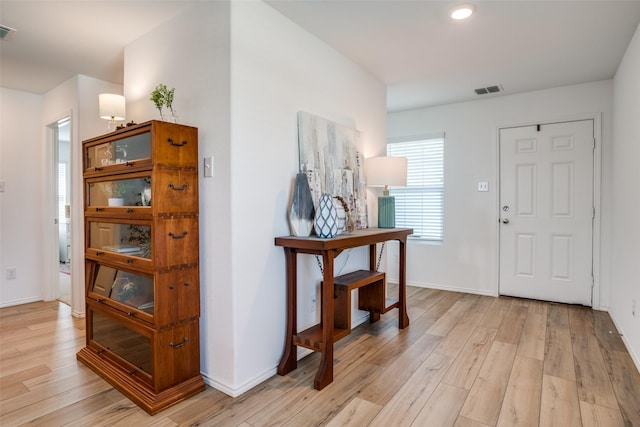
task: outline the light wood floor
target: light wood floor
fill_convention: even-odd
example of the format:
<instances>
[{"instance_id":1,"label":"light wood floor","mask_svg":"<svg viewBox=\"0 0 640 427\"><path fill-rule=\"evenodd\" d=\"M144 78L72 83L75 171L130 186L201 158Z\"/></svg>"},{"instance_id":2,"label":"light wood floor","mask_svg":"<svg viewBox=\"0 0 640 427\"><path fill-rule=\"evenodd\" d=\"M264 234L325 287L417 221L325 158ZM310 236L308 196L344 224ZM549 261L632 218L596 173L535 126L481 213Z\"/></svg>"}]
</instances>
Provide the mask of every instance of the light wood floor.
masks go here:
<instances>
[{"instance_id":1,"label":"light wood floor","mask_svg":"<svg viewBox=\"0 0 640 427\"><path fill-rule=\"evenodd\" d=\"M409 288L410 327L399 332L395 309L374 325L364 324L336 344L334 382L320 392L311 386L320 359L314 353L298 363L298 369L283 377L277 375L234 400L212 388L151 418L74 358L84 342L84 322L72 319L68 306L57 302L29 304L0 310L0 426L20 425L65 426L264 426L275 425L306 426L324 425L337 426L546 426L640 426L640 376L607 314L578 307L510 298L495 298L423 289Z\"/></svg>"}]
</instances>

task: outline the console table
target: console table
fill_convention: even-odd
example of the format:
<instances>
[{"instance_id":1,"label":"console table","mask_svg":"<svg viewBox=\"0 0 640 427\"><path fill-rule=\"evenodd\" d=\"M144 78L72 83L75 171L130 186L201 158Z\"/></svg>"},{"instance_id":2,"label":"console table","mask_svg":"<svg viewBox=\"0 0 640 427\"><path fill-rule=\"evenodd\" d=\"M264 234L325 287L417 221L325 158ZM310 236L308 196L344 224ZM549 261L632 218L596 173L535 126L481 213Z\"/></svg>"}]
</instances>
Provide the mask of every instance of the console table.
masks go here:
<instances>
[{"instance_id":1,"label":"console table","mask_svg":"<svg viewBox=\"0 0 640 427\"><path fill-rule=\"evenodd\" d=\"M376 243L394 240L399 241L399 289L398 300L386 306L386 310L398 307L398 325L401 330L409 325L406 304L406 238L413 233L413 229L397 228L390 229L378 228L369 228L340 235L330 239L314 237L275 237L275 245L283 247L285 253L286 269L287 305L285 348L277 370L279 375L284 375L297 368L297 346L302 346L321 353L320 365L314 380L314 388L321 390L333 381L333 343L348 334L349 330L334 327L334 260L343 250L363 246L369 246L369 267L372 272L376 270ZM323 259L323 280L321 300L321 322L301 332L297 332L297 257L298 253L318 255ZM378 319L372 317L371 322Z\"/></svg>"}]
</instances>

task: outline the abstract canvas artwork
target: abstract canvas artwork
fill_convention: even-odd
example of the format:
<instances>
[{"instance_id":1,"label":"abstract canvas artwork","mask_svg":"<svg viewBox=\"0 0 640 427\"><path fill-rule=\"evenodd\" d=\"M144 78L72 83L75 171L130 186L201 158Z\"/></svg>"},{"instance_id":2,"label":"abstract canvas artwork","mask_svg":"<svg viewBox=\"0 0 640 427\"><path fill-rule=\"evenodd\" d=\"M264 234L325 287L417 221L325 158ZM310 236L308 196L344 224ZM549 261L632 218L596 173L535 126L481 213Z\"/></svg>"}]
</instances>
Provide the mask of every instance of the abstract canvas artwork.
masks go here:
<instances>
[{"instance_id":1,"label":"abstract canvas artwork","mask_svg":"<svg viewBox=\"0 0 640 427\"><path fill-rule=\"evenodd\" d=\"M356 229L368 228L367 216L366 187L364 168L364 159L362 151L362 141L360 132L346 127L306 112L298 111L298 135L300 159L300 171L307 175L315 208L317 209L321 194L327 193L333 196L340 195L346 201L355 224Z\"/></svg>"}]
</instances>

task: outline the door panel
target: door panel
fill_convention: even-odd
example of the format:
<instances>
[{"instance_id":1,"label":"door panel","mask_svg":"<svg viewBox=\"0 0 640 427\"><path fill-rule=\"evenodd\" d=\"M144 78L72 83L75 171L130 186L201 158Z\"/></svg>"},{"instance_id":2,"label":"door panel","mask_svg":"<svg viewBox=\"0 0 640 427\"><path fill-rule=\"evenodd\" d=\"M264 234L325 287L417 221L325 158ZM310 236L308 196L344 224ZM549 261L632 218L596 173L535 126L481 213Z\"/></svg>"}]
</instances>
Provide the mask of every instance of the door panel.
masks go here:
<instances>
[{"instance_id":1,"label":"door panel","mask_svg":"<svg viewBox=\"0 0 640 427\"><path fill-rule=\"evenodd\" d=\"M593 120L570 122L505 129L500 129L500 221L500 294L553 301L591 305L592 271L593 173Z\"/></svg>"}]
</instances>

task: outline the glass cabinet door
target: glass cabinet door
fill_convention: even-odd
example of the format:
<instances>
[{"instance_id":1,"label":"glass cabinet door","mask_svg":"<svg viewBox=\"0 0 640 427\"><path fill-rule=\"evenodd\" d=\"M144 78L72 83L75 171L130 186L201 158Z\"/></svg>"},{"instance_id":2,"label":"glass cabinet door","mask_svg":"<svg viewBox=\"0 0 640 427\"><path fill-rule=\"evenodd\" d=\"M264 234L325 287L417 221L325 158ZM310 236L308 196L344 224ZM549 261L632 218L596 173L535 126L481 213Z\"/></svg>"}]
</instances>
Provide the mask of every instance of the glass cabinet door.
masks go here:
<instances>
[{"instance_id":1,"label":"glass cabinet door","mask_svg":"<svg viewBox=\"0 0 640 427\"><path fill-rule=\"evenodd\" d=\"M87 207L106 206L123 206L127 207L146 206L151 206L151 176L142 176L144 177L121 179L97 181L91 181L87 183Z\"/></svg>"},{"instance_id":2,"label":"glass cabinet door","mask_svg":"<svg viewBox=\"0 0 640 427\"><path fill-rule=\"evenodd\" d=\"M151 226L138 224L107 222L89 221L88 240L88 248L100 251L106 251L115 253L129 257L131 256L151 259Z\"/></svg>"},{"instance_id":3,"label":"glass cabinet door","mask_svg":"<svg viewBox=\"0 0 640 427\"><path fill-rule=\"evenodd\" d=\"M152 355L152 347L150 338L140 334L109 318L95 311L91 311L92 331L92 339L115 354L126 360L134 366L151 375L153 374Z\"/></svg>"},{"instance_id":4,"label":"glass cabinet door","mask_svg":"<svg viewBox=\"0 0 640 427\"><path fill-rule=\"evenodd\" d=\"M99 301L102 298L107 298L130 306L147 313L153 315L155 295L154 290L154 281L152 277L147 276L116 268L98 264L95 269L93 282L90 290Z\"/></svg>"},{"instance_id":5,"label":"glass cabinet door","mask_svg":"<svg viewBox=\"0 0 640 427\"><path fill-rule=\"evenodd\" d=\"M88 146L85 151L85 169L101 168L112 165L135 162L144 159L150 159L151 155L151 136L150 132L145 132L116 140L96 145Z\"/></svg>"}]
</instances>

